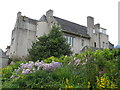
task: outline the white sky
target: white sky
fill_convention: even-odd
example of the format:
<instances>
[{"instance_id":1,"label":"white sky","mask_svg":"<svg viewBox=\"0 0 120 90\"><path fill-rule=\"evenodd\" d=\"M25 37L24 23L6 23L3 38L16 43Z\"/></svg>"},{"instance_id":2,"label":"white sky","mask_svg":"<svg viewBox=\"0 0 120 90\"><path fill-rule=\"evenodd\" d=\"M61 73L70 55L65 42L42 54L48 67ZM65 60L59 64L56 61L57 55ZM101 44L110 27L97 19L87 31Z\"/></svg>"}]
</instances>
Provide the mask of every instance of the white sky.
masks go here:
<instances>
[{"instance_id":1,"label":"white sky","mask_svg":"<svg viewBox=\"0 0 120 90\"><path fill-rule=\"evenodd\" d=\"M21 14L31 18L39 20L39 19L42 15L46 13L46 11L50 9L54 10L54 16L56 16L82 25L86 26L87 24L87 16L91 16L94 17L95 23L100 23L101 27L105 28L107 29L107 33L109 36L109 41L114 44L117 45L118 43L118 1L120 0L1 0L0 3L0 48L4 50L5 52L5 47L6 49L7 45L10 45L11 39L11 34L15 24L17 15L17 12L20 11L23 13Z\"/></svg>"}]
</instances>

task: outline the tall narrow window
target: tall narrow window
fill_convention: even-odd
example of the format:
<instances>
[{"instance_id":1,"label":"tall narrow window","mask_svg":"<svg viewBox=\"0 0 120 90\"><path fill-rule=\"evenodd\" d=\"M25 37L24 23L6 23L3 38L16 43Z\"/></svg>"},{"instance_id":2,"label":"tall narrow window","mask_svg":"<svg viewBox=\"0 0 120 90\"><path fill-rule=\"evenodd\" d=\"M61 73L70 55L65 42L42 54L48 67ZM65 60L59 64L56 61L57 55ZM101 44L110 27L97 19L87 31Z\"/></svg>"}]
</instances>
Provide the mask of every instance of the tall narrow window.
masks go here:
<instances>
[{"instance_id":1,"label":"tall narrow window","mask_svg":"<svg viewBox=\"0 0 120 90\"><path fill-rule=\"evenodd\" d=\"M84 46L84 40L82 38L81 42L81 46Z\"/></svg>"},{"instance_id":2,"label":"tall narrow window","mask_svg":"<svg viewBox=\"0 0 120 90\"><path fill-rule=\"evenodd\" d=\"M106 43L106 48L108 48L108 43Z\"/></svg>"},{"instance_id":3,"label":"tall narrow window","mask_svg":"<svg viewBox=\"0 0 120 90\"><path fill-rule=\"evenodd\" d=\"M96 42L94 42L94 47L96 47Z\"/></svg>"},{"instance_id":4,"label":"tall narrow window","mask_svg":"<svg viewBox=\"0 0 120 90\"><path fill-rule=\"evenodd\" d=\"M103 49L105 46L105 42L103 42Z\"/></svg>"},{"instance_id":5,"label":"tall narrow window","mask_svg":"<svg viewBox=\"0 0 120 90\"><path fill-rule=\"evenodd\" d=\"M94 28L93 31L94 34L96 32Z\"/></svg>"},{"instance_id":6,"label":"tall narrow window","mask_svg":"<svg viewBox=\"0 0 120 90\"><path fill-rule=\"evenodd\" d=\"M65 36L66 39L68 44L71 44L69 45L73 47L74 43L74 37L70 36Z\"/></svg>"}]
</instances>

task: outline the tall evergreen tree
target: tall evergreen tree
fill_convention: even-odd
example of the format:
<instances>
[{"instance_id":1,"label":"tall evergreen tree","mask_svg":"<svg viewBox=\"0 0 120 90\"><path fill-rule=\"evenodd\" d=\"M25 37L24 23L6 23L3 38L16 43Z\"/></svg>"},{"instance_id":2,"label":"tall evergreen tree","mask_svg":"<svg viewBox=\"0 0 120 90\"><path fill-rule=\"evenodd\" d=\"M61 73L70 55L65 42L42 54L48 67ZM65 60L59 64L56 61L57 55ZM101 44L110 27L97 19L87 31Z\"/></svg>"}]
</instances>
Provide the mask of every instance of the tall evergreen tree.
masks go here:
<instances>
[{"instance_id":1,"label":"tall evergreen tree","mask_svg":"<svg viewBox=\"0 0 120 90\"><path fill-rule=\"evenodd\" d=\"M62 56L63 55L68 55L68 56L72 54L71 48L69 44L67 43L65 38L64 37L62 32L58 26L54 25L50 31L50 33L46 35L45 33L43 36L42 36L37 39L39 40L35 40L37 41L33 43L32 48L28 50L29 54L29 56L33 61L45 59L51 56L58 57Z\"/></svg>"}]
</instances>

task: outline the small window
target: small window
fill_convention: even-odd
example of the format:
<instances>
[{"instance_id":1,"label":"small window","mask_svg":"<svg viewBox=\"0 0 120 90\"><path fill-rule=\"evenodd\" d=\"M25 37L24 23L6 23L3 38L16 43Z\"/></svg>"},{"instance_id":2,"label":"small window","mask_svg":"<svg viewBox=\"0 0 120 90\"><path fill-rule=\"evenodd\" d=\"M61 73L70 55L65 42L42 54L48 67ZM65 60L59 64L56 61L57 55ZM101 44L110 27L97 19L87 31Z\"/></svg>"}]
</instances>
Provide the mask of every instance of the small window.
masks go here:
<instances>
[{"instance_id":1,"label":"small window","mask_svg":"<svg viewBox=\"0 0 120 90\"><path fill-rule=\"evenodd\" d=\"M84 46L84 40L82 38L81 45L82 46Z\"/></svg>"},{"instance_id":2,"label":"small window","mask_svg":"<svg viewBox=\"0 0 120 90\"><path fill-rule=\"evenodd\" d=\"M96 42L94 42L94 47L96 47Z\"/></svg>"},{"instance_id":3,"label":"small window","mask_svg":"<svg viewBox=\"0 0 120 90\"><path fill-rule=\"evenodd\" d=\"M103 49L105 46L105 42L103 42Z\"/></svg>"},{"instance_id":4,"label":"small window","mask_svg":"<svg viewBox=\"0 0 120 90\"><path fill-rule=\"evenodd\" d=\"M12 45L14 41L14 38L12 38L11 43Z\"/></svg>"},{"instance_id":5,"label":"small window","mask_svg":"<svg viewBox=\"0 0 120 90\"><path fill-rule=\"evenodd\" d=\"M93 33L95 33L95 29L93 29Z\"/></svg>"},{"instance_id":6,"label":"small window","mask_svg":"<svg viewBox=\"0 0 120 90\"><path fill-rule=\"evenodd\" d=\"M108 43L106 43L106 49L108 47Z\"/></svg>"}]
</instances>

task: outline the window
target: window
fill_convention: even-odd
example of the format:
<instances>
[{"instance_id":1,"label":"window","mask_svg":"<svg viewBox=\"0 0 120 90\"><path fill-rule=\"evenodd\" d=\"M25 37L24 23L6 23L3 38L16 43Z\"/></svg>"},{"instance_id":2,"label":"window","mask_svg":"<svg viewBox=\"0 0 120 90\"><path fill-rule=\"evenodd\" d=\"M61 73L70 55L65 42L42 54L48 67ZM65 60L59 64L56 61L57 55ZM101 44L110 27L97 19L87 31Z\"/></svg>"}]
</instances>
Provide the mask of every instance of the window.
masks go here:
<instances>
[{"instance_id":1,"label":"window","mask_svg":"<svg viewBox=\"0 0 120 90\"><path fill-rule=\"evenodd\" d=\"M93 31L94 34L96 32L94 28Z\"/></svg>"},{"instance_id":2,"label":"window","mask_svg":"<svg viewBox=\"0 0 120 90\"><path fill-rule=\"evenodd\" d=\"M84 46L84 40L82 38L81 42L81 46Z\"/></svg>"},{"instance_id":3,"label":"window","mask_svg":"<svg viewBox=\"0 0 120 90\"><path fill-rule=\"evenodd\" d=\"M70 36L65 36L66 39L68 44L70 44L70 46L73 46L74 44L74 37Z\"/></svg>"},{"instance_id":4,"label":"window","mask_svg":"<svg viewBox=\"0 0 120 90\"><path fill-rule=\"evenodd\" d=\"M96 42L94 42L94 47L96 47Z\"/></svg>"},{"instance_id":5,"label":"window","mask_svg":"<svg viewBox=\"0 0 120 90\"><path fill-rule=\"evenodd\" d=\"M108 48L108 43L106 43L106 48Z\"/></svg>"},{"instance_id":6,"label":"window","mask_svg":"<svg viewBox=\"0 0 120 90\"><path fill-rule=\"evenodd\" d=\"M14 38L12 38L11 42L11 46L13 44L14 40Z\"/></svg>"},{"instance_id":7,"label":"window","mask_svg":"<svg viewBox=\"0 0 120 90\"><path fill-rule=\"evenodd\" d=\"M105 42L103 42L103 49L105 46Z\"/></svg>"}]
</instances>

